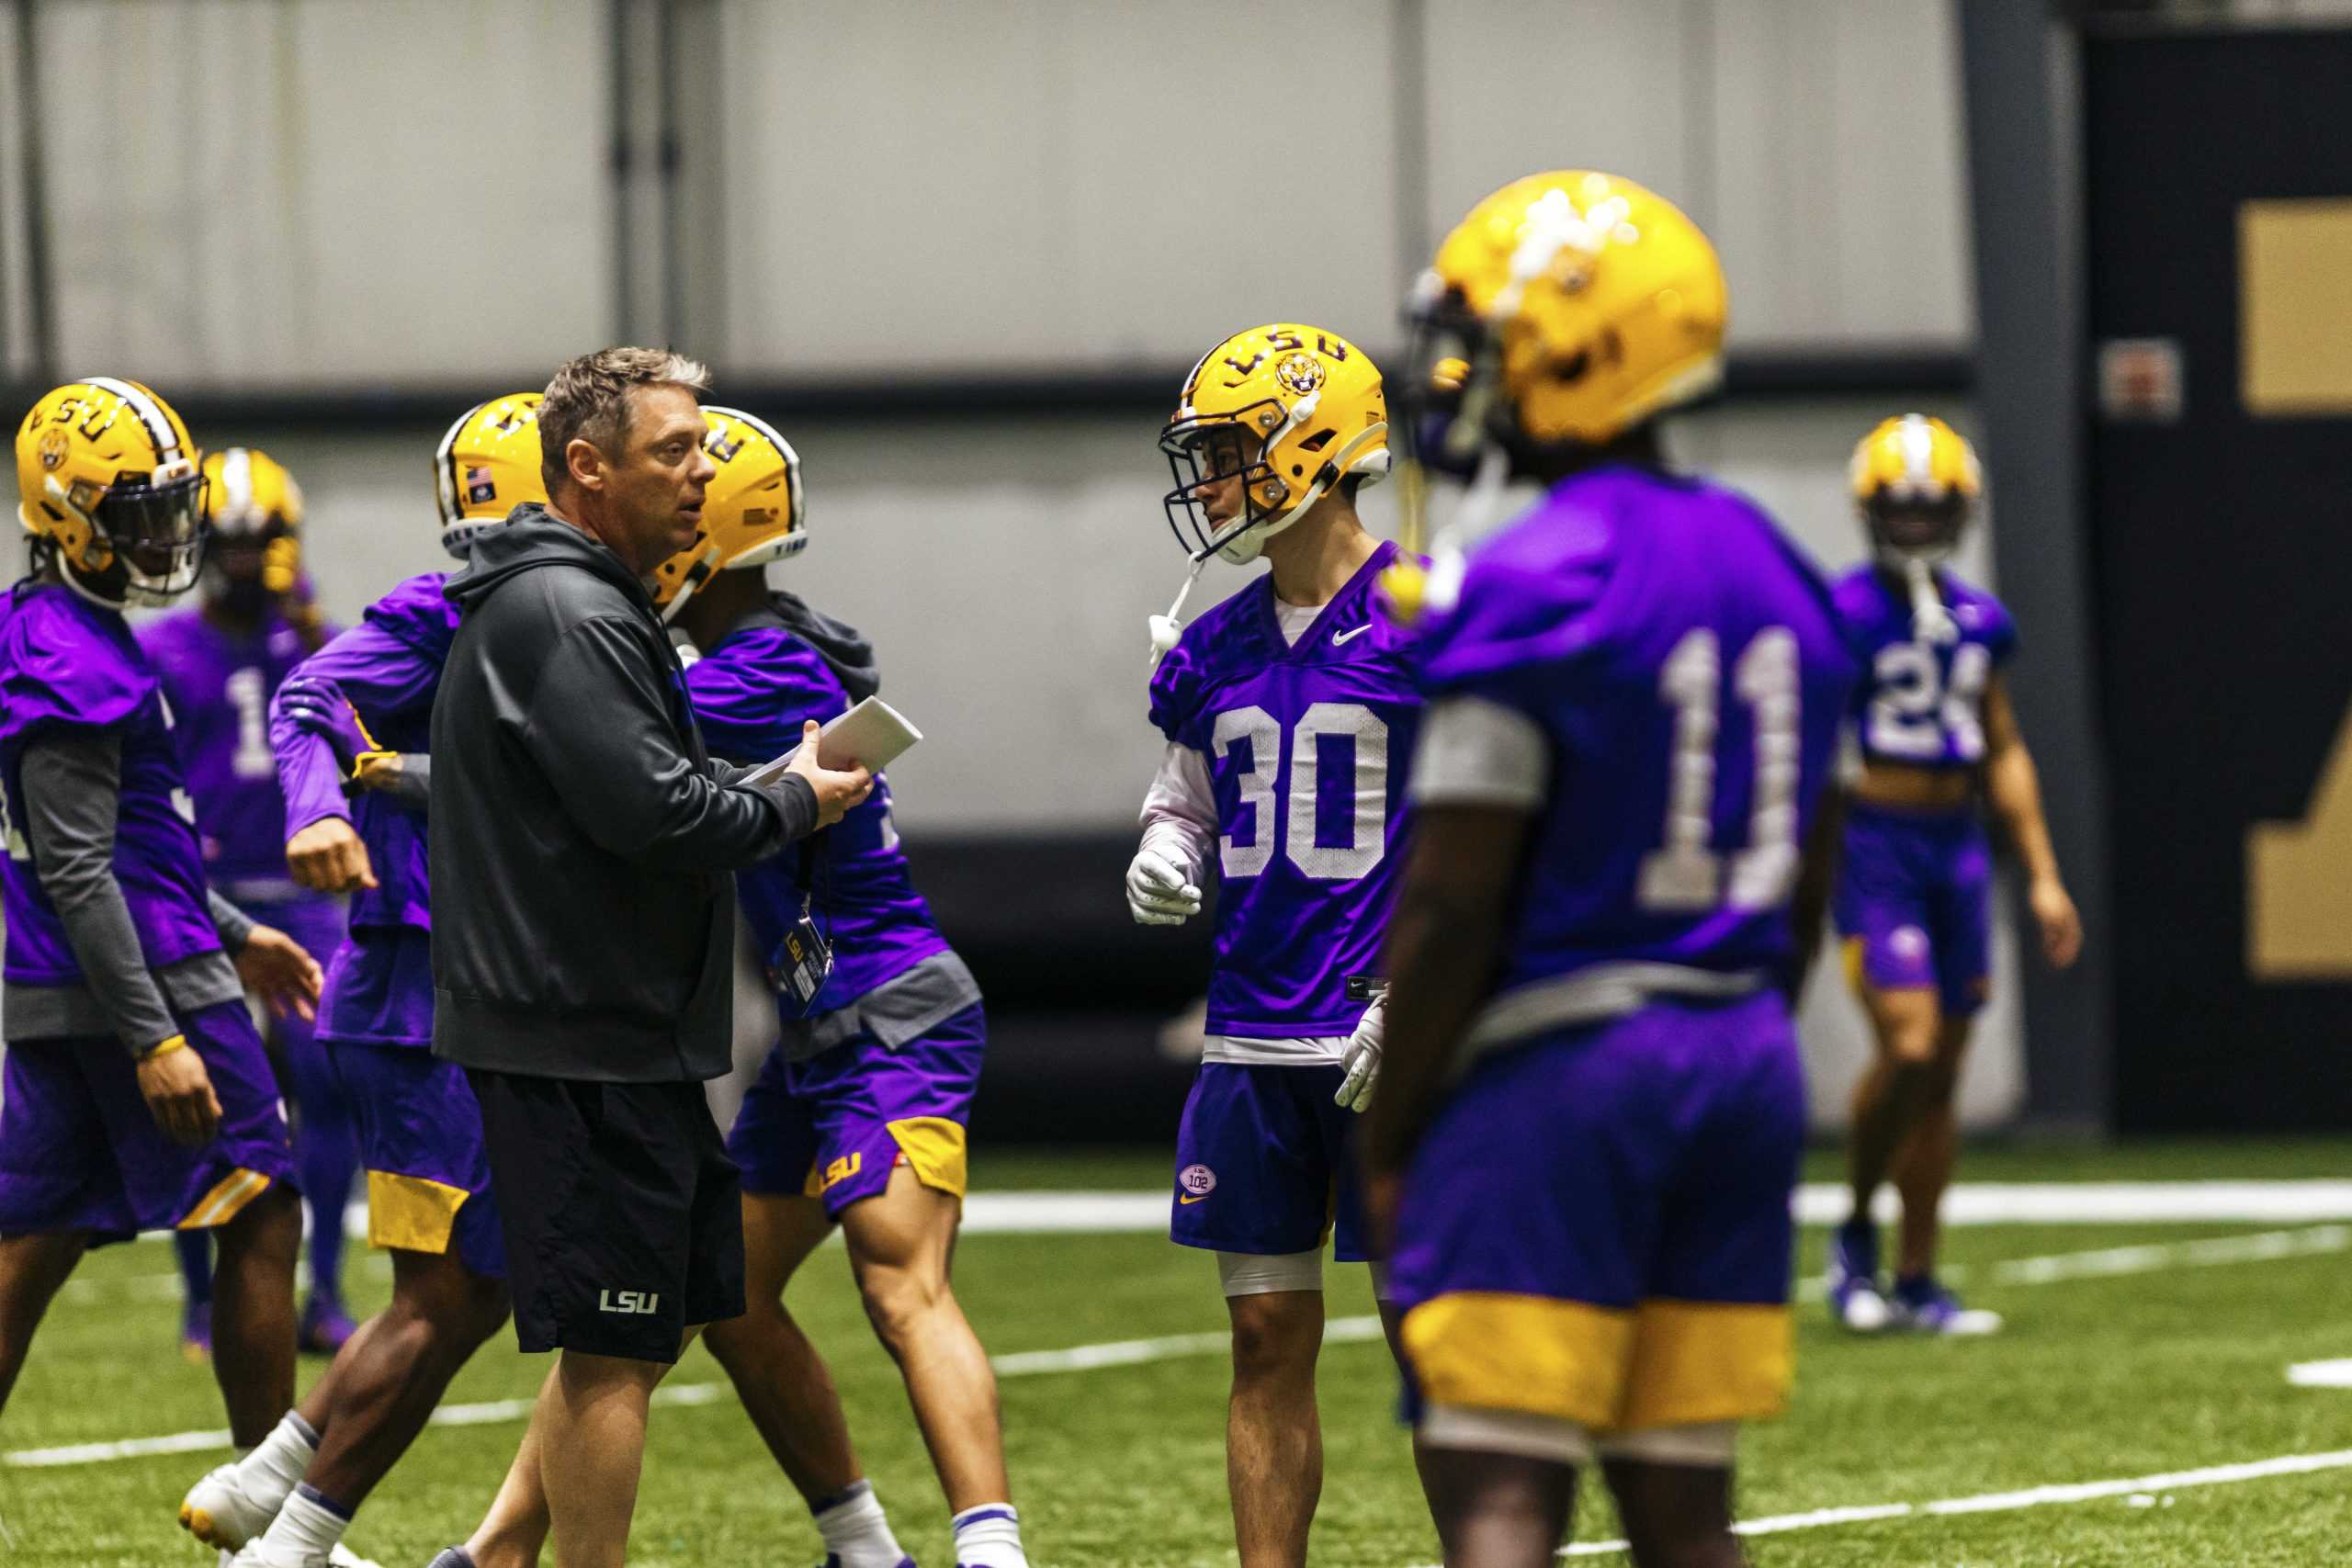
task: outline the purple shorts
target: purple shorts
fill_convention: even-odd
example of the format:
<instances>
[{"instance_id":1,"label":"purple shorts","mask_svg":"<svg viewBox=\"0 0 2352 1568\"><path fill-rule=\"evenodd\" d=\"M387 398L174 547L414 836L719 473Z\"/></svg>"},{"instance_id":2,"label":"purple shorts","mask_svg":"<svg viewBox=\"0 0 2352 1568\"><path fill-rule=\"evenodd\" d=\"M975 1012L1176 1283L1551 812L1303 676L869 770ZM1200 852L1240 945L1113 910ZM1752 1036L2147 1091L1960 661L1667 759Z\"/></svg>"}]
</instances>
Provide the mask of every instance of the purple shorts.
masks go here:
<instances>
[{"instance_id":1,"label":"purple shorts","mask_svg":"<svg viewBox=\"0 0 2352 1568\"><path fill-rule=\"evenodd\" d=\"M1783 999L1773 992L1713 1007L1660 1001L1621 1020L1559 1032L1479 1061L1444 1103L1407 1169L1388 1278L1419 1396L1431 1404L1540 1415L1607 1430L1757 1417L1777 1412L1790 1385L1792 1348L1788 1303L1792 1236L1790 1203L1805 1126L1804 1075Z\"/></svg>"},{"instance_id":2,"label":"purple shorts","mask_svg":"<svg viewBox=\"0 0 2352 1568\"><path fill-rule=\"evenodd\" d=\"M881 1195L898 1164L909 1165L922 1184L961 1198L967 1190L967 1125L987 1043L984 1010L975 1004L893 1051L865 1032L805 1061L791 1062L773 1050L746 1096L728 1140L728 1154L741 1169L741 1185L747 1193L820 1197L830 1216L862 1199Z\"/></svg>"},{"instance_id":3,"label":"purple shorts","mask_svg":"<svg viewBox=\"0 0 2352 1568\"><path fill-rule=\"evenodd\" d=\"M177 1021L206 1068L223 1111L219 1131L207 1146L191 1152L175 1144L157 1127L137 1086L135 1064L111 1035L12 1043L0 1073L0 1235L86 1231L95 1244L125 1240L143 1230L223 1225L274 1182L298 1188L277 1083L252 1020L243 1002L229 1002L180 1015Z\"/></svg>"},{"instance_id":4,"label":"purple shorts","mask_svg":"<svg viewBox=\"0 0 2352 1568\"><path fill-rule=\"evenodd\" d=\"M507 1272L498 1212L491 1189L481 1110L463 1069L413 1045L375 1045L334 1039L325 1049L354 1110L361 1163L367 1171L371 1247L455 1256L474 1275L503 1279Z\"/></svg>"},{"instance_id":5,"label":"purple shorts","mask_svg":"<svg viewBox=\"0 0 2352 1568\"><path fill-rule=\"evenodd\" d=\"M367 926L353 928L326 964L316 1033L329 1042L430 1048L433 1035L434 995L429 931L411 927Z\"/></svg>"},{"instance_id":6,"label":"purple shorts","mask_svg":"<svg viewBox=\"0 0 2352 1568\"><path fill-rule=\"evenodd\" d=\"M1204 1062L1188 1096L1178 1134L1176 1190L1171 1206L1170 1239L1181 1245L1237 1254L1282 1255L1317 1250L1330 1238L1338 1262L1363 1261L1370 1256L1349 1141L1355 1114L1332 1100L1345 1075L1340 1065L1284 1066Z\"/></svg>"},{"instance_id":7,"label":"purple shorts","mask_svg":"<svg viewBox=\"0 0 2352 1568\"><path fill-rule=\"evenodd\" d=\"M1976 811L1908 812L1856 805L1847 815L1835 905L1836 926L1846 945L1850 975L1881 988L1935 988L1945 1015L1968 1016L1982 1009L1989 986L1991 855L1982 822Z\"/></svg>"}]
</instances>

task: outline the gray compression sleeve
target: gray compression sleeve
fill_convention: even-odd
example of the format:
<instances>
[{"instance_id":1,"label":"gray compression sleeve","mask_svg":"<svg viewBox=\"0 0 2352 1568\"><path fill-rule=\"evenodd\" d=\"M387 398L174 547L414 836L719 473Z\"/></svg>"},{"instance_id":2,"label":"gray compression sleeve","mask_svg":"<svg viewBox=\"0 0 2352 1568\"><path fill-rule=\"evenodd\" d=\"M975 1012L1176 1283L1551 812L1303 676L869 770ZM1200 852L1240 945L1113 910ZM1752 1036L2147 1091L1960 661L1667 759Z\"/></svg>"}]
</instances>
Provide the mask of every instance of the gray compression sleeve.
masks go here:
<instances>
[{"instance_id":1,"label":"gray compression sleeve","mask_svg":"<svg viewBox=\"0 0 2352 1568\"><path fill-rule=\"evenodd\" d=\"M209 910L216 931L220 937L225 950L233 954L243 949L256 922L235 905L216 890L208 889Z\"/></svg>"},{"instance_id":2,"label":"gray compression sleeve","mask_svg":"<svg viewBox=\"0 0 2352 1568\"><path fill-rule=\"evenodd\" d=\"M27 829L38 875L62 922L88 988L104 1009L123 1045L136 1057L179 1032L159 986L150 972L127 904L112 873L120 779L119 739L105 735L38 740L22 755L20 775L28 818Z\"/></svg>"},{"instance_id":3,"label":"gray compression sleeve","mask_svg":"<svg viewBox=\"0 0 2352 1568\"><path fill-rule=\"evenodd\" d=\"M422 813L427 810L429 796L430 762L429 752L401 752L401 767L390 783L381 787L381 791L401 807Z\"/></svg>"}]
</instances>

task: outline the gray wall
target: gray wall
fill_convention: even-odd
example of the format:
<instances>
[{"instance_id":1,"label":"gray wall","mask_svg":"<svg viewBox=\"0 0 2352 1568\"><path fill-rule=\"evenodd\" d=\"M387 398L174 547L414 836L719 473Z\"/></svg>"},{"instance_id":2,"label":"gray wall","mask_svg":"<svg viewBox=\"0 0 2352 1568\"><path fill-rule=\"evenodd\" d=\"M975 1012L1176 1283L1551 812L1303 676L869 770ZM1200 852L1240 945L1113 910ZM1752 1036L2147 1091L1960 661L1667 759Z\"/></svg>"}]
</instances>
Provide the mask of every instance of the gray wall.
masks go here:
<instances>
[{"instance_id":1,"label":"gray wall","mask_svg":"<svg viewBox=\"0 0 2352 1568\"><path fill-rule=\"evenodd\" d=\"M1965 341L1971 331L1953 26L1946 0L1250 0L1178 17L1148 0L680 0L682 178L675 240L687 346L741 372L889 374L1184 363L1239 324L1296 314L1385 347L1408 272L1476 197L1531 169L1583 163L1634 175L1683 202L1718 238L1735 280L1733 339L1739 345ZM60 366L123 366L160 387L448 381L464 370L525 373L628 330L652 333L658 310L617 321L605 6L575 0L41 0L39 8ZM635 180L631 253L640 272L663 265L650 176ZM0 242L0 294L22 315L22 245ZM640 28L626 75L644 103L651 47ZM28 370L20 330L1 372Z\"/></svg>"}]
</instances>

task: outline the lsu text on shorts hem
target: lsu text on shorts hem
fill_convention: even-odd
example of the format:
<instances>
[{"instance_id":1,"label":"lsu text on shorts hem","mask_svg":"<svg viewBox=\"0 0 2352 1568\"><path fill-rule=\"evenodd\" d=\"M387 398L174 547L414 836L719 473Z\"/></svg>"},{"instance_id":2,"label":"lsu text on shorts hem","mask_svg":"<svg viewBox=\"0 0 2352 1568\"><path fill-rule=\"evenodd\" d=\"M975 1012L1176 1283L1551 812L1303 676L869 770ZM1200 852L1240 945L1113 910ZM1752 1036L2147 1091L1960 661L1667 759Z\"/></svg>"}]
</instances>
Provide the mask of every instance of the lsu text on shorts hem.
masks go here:
<instances>
[{"instance_id":1,"label":"lsu text on shorts hem","mask_svg":"<svg viewBox=\"0 0 2352 1568\"><path fill-rule=\"evenodd\" d=\"M743 1190L761 1196L804 1196L821 1200L829 1216L836 1217L852 1203L884 1193L897 1167L908 1166L922 1185L962 1200L968 1185L967 1124L987 1044L984 1010L974 1004L894 1049L865 1031L812 1057L792 1062L773 1049L744 1100L727 1140L728 1154L741 1168Z\"/></svg>"}]
</instances>

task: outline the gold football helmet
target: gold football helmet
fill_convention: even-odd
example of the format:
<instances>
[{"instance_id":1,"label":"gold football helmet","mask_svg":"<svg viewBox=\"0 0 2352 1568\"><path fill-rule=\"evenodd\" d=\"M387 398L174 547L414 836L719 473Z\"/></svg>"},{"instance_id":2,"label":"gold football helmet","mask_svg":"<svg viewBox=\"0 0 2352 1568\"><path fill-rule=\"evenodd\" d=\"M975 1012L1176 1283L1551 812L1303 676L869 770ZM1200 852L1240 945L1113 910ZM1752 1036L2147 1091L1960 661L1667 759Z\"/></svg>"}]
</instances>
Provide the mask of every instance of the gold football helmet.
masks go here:
<instances>
[{"instance_id":1,"label":"gold football helmet","mask_svg":"<svg viewBox=\"0 0 2352 1568\"><path fill-rule=\"evenodd\" d=\"M69 585L94 601L115 608L164 604L194 585L201 556L204 479L186 425L164 400L139 383L109 378L86 378L54 389L35 404L19 429L16 446L22 525L41 547L54 551Z\"/></svg>"},{"instance_id":2,"label":"gold football helmet","mask_svg":"<svg viewBox=\"0 0 2352 1568\"><path fill-rule=\"evenodd\" d=\"M760 567L797 555L808 545L799 460L794 448L771 426L750 413L709 405L702 410L708 429L702 446L718 469L706 488L700 527L693 542L655 569L651 592L665 623L673 619L711 574L718 571Z\"/></svg>"},{"instance_id":3,"label":"gold football helmet","mask_svg":"<svg viewBox=\"0 0 2352 1568\"><path fill-rule=\"evenodd\" d=\"M1850 488L1874 551L1883 559L1898 560L1917 556L1933 562L1946 558L1956 546L1982 491L1982 469L1969 443L1940 419L1911 412L1882 422L1858 443L1849 464Z\"/></svg>"},{"instance_id":4,"label":"gold football helmet","mask_svg":"<svg viewBox=\"0 0 2352 1568\"><path fill-rule=\"evenodd\" d=\"M303 502L300 488L284 467L256 448L231 447L206 455L202 467L206 482L204 513L212 536L212 568L221 566L221 549L245 546L260 551L258 587L268 594L284 595L293 592L300 576Z\"/></svg>"},{"instance_id":5,"label":"gold football helmet","mask_svg":"<svg viewBox=\"0 0 2352 1568\"><path fill-rule=\"evenodd\" d=\"M1159 436L1177 484L1162 501L1178 540L1197 564L1215 555L1239 564L1256 559L1268 539L1294 524L1318 500L1351 475L1374 482L1390 471L1386 407L1380 371L1367 355L1333 333L1297 323L1273 323L1237 333L1209 351L1187 376L1177 411Z\"/></svg>"},{"instance_id":6,"label":"gold football helmet","mask_svg":"<svg viewBox=\"0 0 2352 1568\"><path fill-rule=\"evenodd\" d=\"M1411 431L1432 464L1460 468L1490 439L1510 449L1601 446L1646 419L1712 389L1719 380L1728 299L1723 271L1711 242L1678 208L1634 182L1597 172L1568 170L1527 176L1480 201L1443 241L1431 268L1416 284L1410 310L1418 344L1408 391L1431 427Z\"/></svg>"},{"instance_id":7,"label":"gold football helmet","mask_svg":"<svg viewBox=\"0 0 2352 1568\"><path fill-rule=\"evenodd\" d=\"M546 503L537 415L543 394L528 390L493 399L471 408L450 427L436 450L435 464L441 542L451 556L465 559L475 535L503 523L513 509L527 502Z\"/></svg>"}]
</instances>

